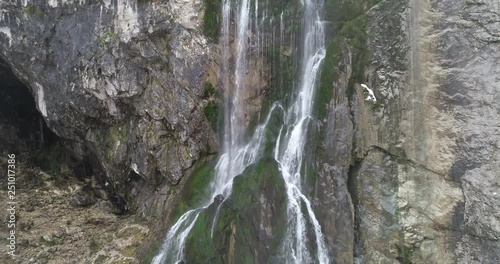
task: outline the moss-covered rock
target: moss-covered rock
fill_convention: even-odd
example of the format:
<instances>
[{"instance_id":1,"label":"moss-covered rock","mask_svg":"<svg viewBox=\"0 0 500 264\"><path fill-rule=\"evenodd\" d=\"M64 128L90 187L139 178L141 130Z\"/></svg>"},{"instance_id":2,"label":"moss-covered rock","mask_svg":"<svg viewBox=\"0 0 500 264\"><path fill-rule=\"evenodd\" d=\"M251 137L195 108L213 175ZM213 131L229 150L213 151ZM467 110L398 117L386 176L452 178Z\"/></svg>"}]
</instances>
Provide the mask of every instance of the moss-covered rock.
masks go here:
<instances>
[{"instance_id":1,"label":"moss-covered rock","mask_svg":"<svg viewBox=\"0 0 500 264\"><path fill-rule=\"evenodd\" d=\"M263 97L260 110L255 113L250 119L247 131L247 136L251 136L256 127L269 112L273 104L278 101L286 108L288 101L291 97L286 95L293 92L298 80L299 68L298 58L300 57L300 50L295 48L297 39L294 37L300 34L301 15L303 11L302 6L299 1L277 0L264 3L260 3L262 12L272 10L263 21L264 25L264 30L273 30L267 33L280 36L280 40L277 39L272 45L263 47L263 51L267 74L266 75L266 92L261 95ZM282 19L286 21L282 32L278 22Z\"/></svg>"},{"instance_id":2,"label":"moss-covered rock","mask_svg":"<svg viewBox=\"0 0 500 264\"><path fill-rule=\"evenodd\" d=\"M189 209L195 208L202 205L209 197L210 194L209 189L209 185L213 177L213 163L207 162L199 167L192 175L187 182L182 192L182 195L180 203L177 206L174 212L174 220L176 220Z\"/></svg>"},{"instance_id":3,"label":"moss-covered rock","mask_svg":"<svg viewBox=\"0 0 500 264\"><path fill-rule=\"evenodd\" d=\"M216 102L212 101L209 101L207 105L206 105L204 109L204 113L212 127L213 128L215 129L216 128L219 115L219 107Z\"/></svg>"},{"instance_id":4,"label":"moss-covered rock","mask_svg":"<svg viewBox=\"0 0 500 264\"><path fill-rule=\"evenodd\" d=\"M211 228L217 205L212 205L204 212L199 215L196 223L193 227L186 242L186 257L187 263L220 263L220 257L217 249L215 245L215 240L212 239L211 234Z\"/></svg>"},{"instance_id":5,"label":"moss-covered rock","mask_svg":"<svg viewBox=\"0 0 500 264\"><path fill-rule=\"evenodd\" d=\"M286 186L278 168L278 164L273 159L265 159L247 168L241 175L235 178L233 184L233 194L226 200L216 199L205 211L200 214L186 242L186 263L271 263L276 262L279 249L285 233L286 226L282 224L286 222ZM220 212L216 218L218 207ZM212 226L214 231L212 236Z\"/></svg>"},{"instance_id":6,"label":"moss-covered rock","mask_svg":"<svg viewBox=\"0 0 500 264\"><path fill-rule=\"evenodd\" d=\"M34 4L30 3L32 4L28 4L23 10L26 15L31 16L35 16L40 18L43 17L44 13L44 11L42 7L38 5Z\"/></svg>"},{"instance_id":7,"label":"moss-covered rock","mask_svg":"<svg viewBox=\"0 0 500 264\"><path fill-rule=\"evenodd\" d=\"M206 82L203 91L202 98L207 101L207 102L203 110L206 117L213 129L217 131L217 127L223 122L223 116L220 110L223 106L222 107L220 99L220 94L214 86L210 82Z\"/></svg>"},{"instance_id":8,"label":"moss-covered rock","mask_svg":"<svg viewBox=\"0 0 500 264\"><path fill-rule=\"evenodd\" d=\"M356 84L368 83L366 71L370 66L372 51L368 48L367 17L366 13L378 1L366 0L325 0L325 6L328 20L332 22L327 38L326 53L323 63L316 92L313 113L318 120L314 129L310 130L308 145L313 153L310 163L312 168L305 166L309 172L306 179L309 184L314 184L314 189L306 191L313 197L316 216L322 226L330 256L338 263L352 263L354 254L354 241L355 237L353 207L347 188L349 166L353 161L352 155L353 145L353 129L350 97L354 97Z\"/></svg>"},{"instance_id":9,"label":"moss-covered rock","mask_svg":"<svg viewBox=\"0 0 500 264\"><path fill-rule=\"evenodd\" d=\"M321 120L325 118L327 113L327 105L330 100L334 99L334 83L339 79L339 68L341 61L342 52L348 48L352 54L352 73L349 82L348 94L351 95L354 88L354 83L361 83L365 82L365 69L369 63L371 57L371 53L367 46L367 37L366 28L367 20L366 15L357 11L352 11L352 16L359 15L347 21L349 16L344 16L345 21L341 21L342 27L334 39L328 44L325 58L323 62L322 70L320 74L320 82L315 97L314 112L317 118ZM357 9L349 4L349 8ZM361 6L358 9L363 10Z\"/></svg>"},{"instance_id":10,"label":"moss-covered rock","mask_svg":"<svg viewBox=\"0 0 500 264\"><path fill-rule=\"evenodd\" d=\"M204 87L203 96L204 99L209 99L216 96L217 94L217 92L215 88L212 83L208 82L206 82Z\"/></svg>"},{"instance_id":11,"label":"moss-covered rock","mask_svg":"<svg viewBox=\"0 0 500 264\"><path fill-rule=\"evenodd\" d=\"M206 36L213 41L217 41L220 34L221 22L221 18L220 14L222 1L220 0L204 0L205 4L205 12L203 20L203 31Z\"/></svg>"}]
</instances>

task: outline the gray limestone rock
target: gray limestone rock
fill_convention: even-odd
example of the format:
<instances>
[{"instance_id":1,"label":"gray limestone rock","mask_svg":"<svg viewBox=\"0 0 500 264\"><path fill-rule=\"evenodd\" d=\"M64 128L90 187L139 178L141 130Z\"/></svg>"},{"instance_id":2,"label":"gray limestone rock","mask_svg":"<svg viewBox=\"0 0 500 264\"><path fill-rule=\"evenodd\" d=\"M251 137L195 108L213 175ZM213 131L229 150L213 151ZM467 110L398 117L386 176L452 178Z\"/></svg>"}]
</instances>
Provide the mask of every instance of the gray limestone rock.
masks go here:
<instances>
[{"instance_id":1,"label":"gray limestone rock","mask_svg":"<svg viewBox=\"0 0 500 264\"><path fill-rule=\"evenodd\" d=\"M373 23L367 24L368 46L373 55L366 74L366 82L375 91L379 105L370 108L359 92L351 102L353 108L355 127L354 149L360 159L353 173L355 207L357 239L356 246L356 258L359 262L450 263L496 263L500 257L498 249L498 211L500 205L495 198L498 192L499 170L498 129L499 105L495 103L499 93L499 71L497 65L500 58L496 37L498 30L498 5L490 1L410 1L406 4L386 0L373 8L366 14Z\"/></svg>"},{"instance_id":2,"label":"gray limestone rock","mask_svg":"<svg viewBox=\"0 0 500 264\"><path fill-rule=\"evenodd\" d=\"M210 54L216 52L215 47L209 44L202 32L200 23L203 12L202 0L161 2L137 1L30 1L1 1L0 6L0 57L6 61L17 77L30 87L38 109L51 129L60 137L66 139L77 157L91 156L97 178L115 196L124 198L126 203L135 209L143 203L135 198L137 191L151 193L161 184L176 185L195 161L203 155L215 152L218 147L215 133L204 114L204 106L208 103L202 96L208 69L216 67ZM193 25L187 28L185 21ZM136 185L133 180L141 182Z\"/></svg>"}]
</instances>

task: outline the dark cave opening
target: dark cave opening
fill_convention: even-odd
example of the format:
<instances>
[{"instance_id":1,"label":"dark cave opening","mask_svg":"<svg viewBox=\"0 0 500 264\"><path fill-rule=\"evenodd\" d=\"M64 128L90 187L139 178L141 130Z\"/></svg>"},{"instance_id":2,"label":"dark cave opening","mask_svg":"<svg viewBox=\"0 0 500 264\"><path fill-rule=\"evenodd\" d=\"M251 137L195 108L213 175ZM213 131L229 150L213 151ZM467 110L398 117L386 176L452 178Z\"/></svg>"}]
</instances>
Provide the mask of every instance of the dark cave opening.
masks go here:
<instances>
[{"instance_id":1,"label":"dark cave opening","mask_svg":"<svg viewBox=\"0 0 500 264\"><path fill-rule=\"evenodd\" d=\"M31 93L29 87L20 80L12 71L9 65L0 58L0 150L4 155L12 153L16 155L17 159L29 167L36 167L45 172L56 176L60 179L68 179L68 177L75 177L79 180L84 181L94 174L94 169L88 156L79 157L75 156L70 147L71 144L58 136L50 129L41 114L36 107L35 99Z\"/></svg>"},{"instance_id":2,"label":"dark cave opening","mask_svg":"<svg viewBox=\"0 0 500 264\"><path fill-rule=\"evenodd\" d=\"M36 165L42 169L48 171L54 169L56 163L60 163L64 151L62 147L62 141L55 133L50 130L42 116L37 109L34 98L26 84L19 80L6 62L0 59L0 147L4 153L13 153L25 160Z\"/></svg>"},{"instance_id":3,"label":"dark cave opening","mask_svg":"<svg viewBox=\"0 0 500 264\"><path fill-rule=\"evenodd\" d=\"M128 209L126 201L116 193L113 187L104 184L105 180L99 182L103 187L92 186L92 177L100 178L96 175L106 175L99 165L100 163L90 149L84 147L83 153L75 153L71 146L73 142L58 136L50 129L36 106L35 98L31 92L29 87L18 78L6 62L0 58L0 149L4 157L12 153L16 155L16 164L22 164L22 177L18 179L20 189L42 186L43 180L39 171L43 171L55 179L55 186L63 185L74 180L78 181L85 186L78 195L85 195L94 197L99 188L105 188L108 193L111 203L117 207L116 214L125 214ZM130 177L138 177L131 173ZM0 181L5 180L0 176ZM6 162L0 159L0 163Z\"/></svg>"}]
</instances>

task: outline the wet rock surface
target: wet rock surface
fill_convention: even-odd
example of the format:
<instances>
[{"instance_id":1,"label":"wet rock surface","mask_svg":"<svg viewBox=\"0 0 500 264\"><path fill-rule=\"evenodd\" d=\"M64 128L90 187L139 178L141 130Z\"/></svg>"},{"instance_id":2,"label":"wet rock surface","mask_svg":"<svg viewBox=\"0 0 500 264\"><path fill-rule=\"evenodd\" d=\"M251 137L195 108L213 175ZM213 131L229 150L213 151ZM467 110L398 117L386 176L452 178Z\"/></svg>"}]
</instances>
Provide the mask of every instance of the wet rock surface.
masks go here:
<instances>
[{"instance_id":1,"label":"wet rock surface","mask_svg":"<svg viewBox=\"0 0 500 264\"><path fill-rule=\"evenodd\" d=\"M217 196L214 202L201 214L188 237L186 244L186 263L201 263L205 262L222 263L273 263L280 262L279 250L285 234L286 212L286 189L285 182L281 177L277 162L269 158L252 165L234 179L232 195L223 201Z\"/></svg>"}]
</instances>

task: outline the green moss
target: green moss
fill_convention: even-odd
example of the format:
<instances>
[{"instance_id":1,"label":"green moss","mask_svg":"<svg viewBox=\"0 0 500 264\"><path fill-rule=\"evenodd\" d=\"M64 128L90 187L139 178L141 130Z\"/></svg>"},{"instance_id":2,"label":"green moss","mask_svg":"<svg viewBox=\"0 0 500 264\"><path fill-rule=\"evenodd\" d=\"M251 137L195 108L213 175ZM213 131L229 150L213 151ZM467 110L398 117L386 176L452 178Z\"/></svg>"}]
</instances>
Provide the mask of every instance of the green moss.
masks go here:
<instances>
[{"instance_id":1,"label":"green moss","mask_svg":"<svg viewBox=\"0 0 500 264\"><path fill-rule=\"evenodd\" d=\"M206 190L213 177L213 169L210 163L200 168L191 178L191 180L186 189L189 198L190 205L196 205L197 201L204 200L208 197L208 191Z\"/></svg>"},{"instance_id":2,"label":"green moss","mask_svg":"<svg viewBox=\"0 0 500 264\"><path fill-rule=\"evenodd\" d=\"M404 247L403 252L403 264L412 264L413 262L411 260L413 254L414 248Z\"/></svg>"},{"instance_id":3,"label":"green moss","mask_svg":"<svg viewBox=\"0 0 500 264\"><path fill-rule=\"evenodd\" d=\"M333 84L339 79L338 68L340 63L341 53L348 45L352 54L352 72L348 86L348 95L350 99L354 90L354 83L365 83L365 70L371 59L371 53L368 48L367 41L367 17L366 12L381 1L379 0L325 0L325 8L328 13L335 13L333 19L337 29L335 33L335 38L328 45L325 59L323 63L319 87L315 99L315 113L319 120L326 117L326 105L334 96L334 89Z\"/></svg>"},{"instance_id":4,"label":"green moss","mask_svg":"<svg viewBox=\"0 0 500 264\"><path fill-rule=\"evenodd\" d=\"M54 240L45 240L42 236L39 241L40 241L41 244L48 246L53 246L57 245L57 242Z\"/></svg>"},{"instance_id":5,"label":"green moss","mask_svg":"<svg viewBox=\"0 0 500 264\"><path fill-rule=\"evenodd\" d=\"M212 127L215 130L222 119L219 109L222 108L218 103L218 99L219 95L217 91L213 85L211 83L207 82L205 85L202 97L203 99L208 100L208 104L206 105L204 109L204 113Z\"/></svg>"},{"instance_id":6,"label":"green moss","mask_svg":"<svg viewBox=\"0 0 500 264\"><path fill-rule=\"evenodd\" d=\"M240 176L235 177L233 187L234 193L239 193L246 197L254 196L258 201L259 193L270 188L278 193L285 192L284 182L281 176L281 173L275 160L271 158L266 159L263 159L247 168ZM245 204L238 202L238 197L232 196L235 206L242 206Z\"/></svg>"},{"instance_id":7,"label":"green moss","mask_svg":"<svg viewBox=\"0 0 500 264\"><path fill-rule=\"evenodd\" d=\"M353 93L355 83L365 83L365 67L369 64L371 57L371 53L368 48L367 43L367 35L366 31L367 19L366 15L362 15L352 20L344 22L340 31L334 39L328 46L320 75L320 83L315 96L315 101L314 112L317 118L321 120L325 118L327 113L327 104L334 96L334 84L339 78L339 73L340 61L345 45L349 46L352 53L352 73L349 80L348 89L348 96L351 97Z\"/></svg>"},{"instance_id":8,"label":"green moss","mask_svg":"<svg viewBox=\"0 0 500 264\"><path fill-rule=\"evenodd\" d=\"M30 3L32 4L29 4L23 9L25 14L26 14L29 16L35 16L42 17L44 14L44 10L40 6Z\"/></svg>"},{"instance_id":9,"label":"green moss","mask_svg":"<svg viewBox=\"0 0 500 264\"><path fill-rule=\"evenodd\" d=\"M208 81L205 85L203 93L203 98L205 99L209 99L216 96L217 94L217 93L214 86L209 82Z\"/></svg>"},{"instance_id":10,"label":"green moss","mask_svg":"<svg viewBox=\"0 0 500 264\"><path fill-rule=\"evenodd\" d=\"M114 32L110 31L105 32L101 33L97 40L98 43L101 48L105 48L112 42L118 41L119 39L118 35Z\"/></svg>"},{"instance_id":11,"label":"green moss","mask_svg":"<svg viewBox=\"0 0 500 264\"><path fill-rule=\"evenodd\" d=\"M143 256L142 257L142 262L140 263L151 263L153 259L157 254L158 252L156 250L152 250L150 251Z\"/></svg>"},{"instance_id":12,"label":"green moss","mask_svg":"<svg viewBox=\"0 0 500 264\"><path fill-rule=\"evenodd\" d=\"M325 0L324 5L326 10L327 10L327 17L333 20L334 23L340 27L337 28L342 28L346 22L351 21L356 18L364 14L371 8L377 4L381 2L381 0ZM332 15L330 18L328 15Z\"/></svg>"},{"instance_id":13,"label":"green moss","mask_svg":"<svg viewBox=\"0 0 500 264\"><path fill-rule=\"evenodd\" d=\"M274 155L274 150L280 130L284 123L283 116L283 112L280 108L275 108L264 131L265 136L264 137L262 157L270 157ZM259 125L262 120L259 120L259 116L255 116L255 117L251 119L249 125L247 129L247 137L252 136L256 129L257 125ZM266 102L263 106L261 112L266 114L263 114L266 119L268 114L272 105L267 99ZM286 132L282 131L282 135ZM264 118L261 115L260 118Z\"/></svg>"},{"instance_id":14,"label":"green moss","mask_svg":"<svg viewBox=\"0 0 500 264\"><path fill-rule=\"evenodd\" d=\"M95 253L99 251L100 250L102 246L100 242L95 238L91 238L89 244L89 249L91 253Z\"/></svg>"},{"instance_id":15,"label":"green moss","mask_svg":"<svg viewBox=\"0 0 500 264\"><path fill-rule=\"evenodd\" d=\"M327 112L327 105L333 96L334 86L333 87L334 82L338 79L339 75L338 70L338 66L340 59L341 52L342 38L338 37L327 47L327 49L325 57L323 61L322 70L319 77L319 84L315 94L314 111L315 116L320 120L325 119Z\"/></svg>"},{"instance_id":16,"label":"green moss","mask_svg":"<svg viewBox=\"0 0 500 264\"><path fill-rule=\"evenodd\" d=\"M286 231L286 226L282 224L286 222L286 187L276 162L271 158L265 158L246 169L241 176L237 176L234 180L230 206L236 213L239 216L238 221L241 234L247 240L257 239L259 235L253 232L259 232L252 227L257 223L260 223L260 216L254 214L260 210L262 196L263 197L275 206L272 222L270 226L273 233L273 239L267 244L271 245L270 252L277 253Z\"/></svg>"},{"instance_id":17,"label":"green moss","mask_svg":"<svg viewBox=\"0 0 500 264\"><path fill-rule=\"evenodd\" d=\"M204 21L203 26L203 30L205 35L212 41L216 42L220 34L221 23L221 19L220 14L222 0L204 0L205 4L205 12L203 20Z\"/></svg>"},{"instance_id":18,"label":"green moss","mask_svg":"<svg viewBox=\"0 0 500 264\"><path fill-rule=\"evenodd\" d=\"M282 12L285 20L286 21L300 21L301 18L300 13L303 8L299 1L281 0L277 0L271 1L265 3L259 3L262 9L268 10L272 10L272 12L268 18L269 20L273 19L275 21L280 18ZM251 5L253 6L254 2L252 1ZM266 6L261 5L263 4Z\"/></svg>"},{"instance_id":19,"label":"green moss","mask_svg":"<svg viewBox=\"0 0 500 264\"><path fill-rule=\"evenodd\" d=\"M390 155L390 157L391 161L396 162L398 163L402 161L401 157L400 157L396 155Z\"/></svg>"},{"instance_id":20,"label":"green moss","mask_svg":"<svg viewBox=\"0 0 500 264\"><path fill-rule=\"evenodd\" d=\"M213 262L217 257L217 252L215 247L214 242L211 237L212 217L205 212L200 214L188 237L186 241L186 254L188 257L188 263L215 263Z\"/></svg>"},{"instance_id":21,"label":"green moss","mask_svg":"<svg viewBox=\"0 0 500 264\"><path fill-rule=\"evenodd\" d=\"M194 172L190 177L183 190L181 201L179 203L176 207L174 215L174 220L176 220L183 214L191 208L194 208L200 205L208 199L210 194L208 189L210 183L213 178L213 163L205 163Z\"/></svg>"},{"instance_id":22,"label":"green moss","mask_svg":"<svg viewBox=\"0 0 500 264\"><path fill-rule=\"evenodd\" d=\"M207 105L206 105L204 109L204 113L207 118L213 129L216 129L219 117L219 107L217 103L213 101L209 101Z\"/></svg>"},{"instance_id":23,"label":"green moss","mask_svg":"<svg viewBox=\"0 0 500 264\"><path fill-rule=\"evenodd\" d=\"M143 246L138 247L137 258L139 261L139 263L151 263L153 259L158 253L160 250L162 243L161 243L155 239L152 239L152 237L148 237L150 238L143 240L142 245Z\"/></svg>"},{"instance_id":24,"label":"green moss","mask_svg":"<svg viewBox=\"0 0 500 264\"><path fill-rule=\"evenodd\" d=\"M97 140L101 143L98 145L103 146L102 153L106 156L104 156L108 161L112 161L116 154L115 144L118 142L125 145L128 143L128 126L126 122L122 124L118 124L111 126L107 128L104 133L100 134Z\"/></svg>"},{"instance_id":25,"label":"green moss","mask_svg":"<svg viewBox=\"0 0 500 264\"><path fill-rule=\"evenodd\" d=\"M366 27L367 23L367 17L364 15L346 23L341 33L348 42L351 48L353 54L352 61L352 73L351 78L349 81L349 90L352 94L354 83L365 83L365 70L370 61L371 57L371 52L368 50L367 41Z\"/></svg>"},{"instance_id":26,"label":"green moss","mask_svg":"<svg viewBox=\"0 0 500 264\"><path fill-rule=\"evenodd\" d=\"M221 206L213 236L211 232L214 218L219 204L213 203L205 210L201 212L186 241L186 263L230 263L236 260L240 263L256 263L258 256L272 256L278 253L285 234L286 228L283 224L286 220L286 187L276 162L272 159L264 159L245 170L242 174L234 179L232 195ZM269 205L273 205L273 215L269 219L268 227L272 234L266 241L255 227L261 223L262 217L267 217L261 215L262 210L261 199L265 199Z\"/></svg>"},{"instance_id":27,"label":"green moss","mask_svg":"<svg viewBox=\"0 0 500 264\"><path fill-rule=\"evenodd\" d=\"M106 256L102 255L99 255L94 259L93 263L96 264L102 264L106 263L107 258L108 259Z\"/></svg>"},{"instance_id":28,"label":"green moss","mask_svg":"<svg viewBox=\"0 0 500 264\"><path fill-rule=\"evenodd\" d=\"M235 247L234 260L236 260L240 263L245 264L251 264L258 263L255 258L257 254L254 253L257 247L257 243L261 242L255 237L257 236L255 233L256 226L254 226L249 222L242 218L238 218L236 223L236 232L237 236L236 239L239 243ZM253 248L249 245L249 243L253 244ZM243 245L246 241L247 245ZM251 240L253 242L247 242Z\"/></svg>"}]
</instances>

